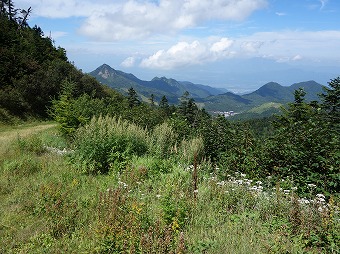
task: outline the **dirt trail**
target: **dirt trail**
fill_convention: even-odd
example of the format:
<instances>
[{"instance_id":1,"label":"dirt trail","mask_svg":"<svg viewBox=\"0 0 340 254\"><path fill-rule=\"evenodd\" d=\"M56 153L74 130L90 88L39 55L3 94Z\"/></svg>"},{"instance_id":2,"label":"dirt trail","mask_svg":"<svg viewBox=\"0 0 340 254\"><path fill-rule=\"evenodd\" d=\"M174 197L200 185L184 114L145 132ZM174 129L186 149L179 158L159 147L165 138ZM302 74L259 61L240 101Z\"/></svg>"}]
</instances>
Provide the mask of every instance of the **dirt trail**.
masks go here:
<instances>
[{"instance_id":1,"label":"dirt trail","mask_svg":"<svg viewBox=\"0 0 340 254\"><path fill-rule=\"evenodd\" d=\"M45 124L47 123L43 124L19 128L11 129L13 130L0 131L0 147L2 147L9 144L10 143L16 138L19 136L22 137L26 136L33 133L37 133L37 132L51 128L56 126L56 124L55 123Z\"/></svg>"}]
</instances>

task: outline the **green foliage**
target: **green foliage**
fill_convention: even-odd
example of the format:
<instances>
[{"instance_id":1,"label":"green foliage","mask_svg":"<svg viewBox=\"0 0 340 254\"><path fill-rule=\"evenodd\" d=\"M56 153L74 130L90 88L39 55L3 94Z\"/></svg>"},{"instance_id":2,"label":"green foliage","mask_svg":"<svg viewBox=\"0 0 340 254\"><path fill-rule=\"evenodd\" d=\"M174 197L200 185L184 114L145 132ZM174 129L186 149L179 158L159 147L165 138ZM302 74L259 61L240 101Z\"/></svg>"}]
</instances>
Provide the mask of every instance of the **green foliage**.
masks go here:
<instances>
[{"instance_id":1,"label":"green foliage","mask_svg":"<svg viewBox=\"0 0 340 254\"><path fill-rule=\"evenodd\" d=\"M221 155L221 153L226 151L233 146L231 143L234 135L234 131L231 126L229 122L222 116L218 116L218 117L211 119L207 121L201 126L200 133L203 139L205 155L209 158L214 162L218 161Z\"/></svg>"},{"instance_id":2,"label":"green foliage","mask_svg":"<svg viewBox=\"0 0 340 254\"><path fill-rule=\"evenodd\" d=\"M190 125L190 124L187 119L183 118L182 116L175 113L174 112L168 122L177 135L177 139L178 143L179 141L192 135L193 134L193 130Z\"/></svg>"},{"instance_id":3,"label":"green foliage","mask_svg":"<svg viewBox=\"0 0 340 254\"><path fill-rule=\"evenodd\" d=\"M73 202L69 194L69 190L63 188L62 183L54 184L56 183L49 183L43 184L39 187L39 205L35 208L35 212L39 215L44 215L48 217L47 225L52 237L59 238L66 234L71 235L74 231L76 227L77 223L77 218L79 211L79 209L76 202Z\"/></svg>"},{"instance_id":4,"label":"green foliage","mask_svg":"<svg viewBox=\"0 0 340 254\"><path fill-rule=\"evenodd\" d=\"M165 220L166 225L170 225L173 231L178 233L179 232L184 229L185 226L187 222L188 212L189 214L189 208L187 203L183 199L177 200L176 200L174 196L176 195L168 194L161 199L161 207L163 215L163 219Z\"/></svg>"},{"instance_id":5,"label":"green foliage","mask_svg":"<svg viewBox=\"0 0 340 254\"><path fill-rule=\"evenodd\" d=\"M46 147L45 147L41 138L38 134L34 134L24 138L21 138L19 135L17 142L19 148L21 152L26 152L33 153L37 155L41 155L46 152Z\"/></svg>"},{"instance_id":6,"label":"green foliage","mask_svg":"<svg viewBox=\"0 0 340 254\"><path fill-rule=\"evenodd\" d=\"M73 134L80 125L85 123L87 119L77 112L75 106L75 100L72 95L73 95L74 83L69 82L65 82L63 86L64 86L62 94L60 96L59 100L52 100L51 115L59 125L60 130L63 134L68 135Z\"/></svg>"},{"instance_id":7,"label":"green foliage","mask_svg":"<svg viewBox=\"0 0 340 254\"><path fill-rule=\"evenodd\" d=\"M140 100L139 102L136 91L131 87L130 87L128 91L128 96L127 100L128 98L129 107L131 108L140 104Z\"/></svg>"},{"instance_id":8,"label":"green foliage","mask_svg":"<svg viewBox=\"0 0 340 254\"><path fill-rule=\"evenodd\" d=\"M19 16L20 9L12 9L19 12L14 12L10 15L4 8L0 17L1 28L0 43L0 60L1 64L0 69L0 107L1 111L5 110L11 115L25 119L30 116L47 118L48 116L46 109L51 106L51 98L55 97L62 91L62 82L68 79L76 84L74 96L78 96L84 93L92 94L96 97L102 97L106 96L103 87L93 78L82 73L67 61L66 53L64 49L55 47L51 38L45 37L42 30L36 26L31 28L25 24L24 17ZM1 121L6 119L0 118Z\"/></svg>"},{"instance_id":9,"label":"green foliage","mask_svg":"<svg viewBox=\"0 0 340 254\"><path fill-rule=\"evenodd\" d=\"M94 138L92 131L96 130L103 133L109 133L108 129L117 136L132 132L131 136L136 137L139 130L148 150L139 157L136 153L130 157L127 167L113 178L111 174L94 175L83 174L69 165L66 158L49 150L38 154L31 148L43 144L56 146L68 144L62 136L55 137L55 130L46 131L34 137L21 138L24 142L21 150L17 149L17 143L13 144L10 154L6 154L0 163L0 253L29 253L92 252L115 253L123 252L142 253L281 253L336 253L339 248L339 198L332 194L328 200L320 194L307 199L300 197L287 179L278 183L275 189L238 173L222 179L212 172L210 164L196 165L196 179L193 170L194 166L187 167L184 159L180 160L176 154L160 157L152 154L148 139L153 135L160 135L159 140L163 139L172 129L163 125L168 131L164 133L159 129L146 135L143 129L137 128L133 130L132 124L117 118L104 117L99 127L99 118L92 119L93 125L89 135L84 131L88 126L80 127L77 133L82 130L82 137ZM183 149L196 150L198 139L184 142L177 147L179 156L183 153ZM247 139L241 128L247 128L238 124L239 132L233 140ZM75 146L75 154L81 154ZM227 128L237 128L232 124Z\"/></svg>"},{"instance_id":10,"label":"green foliage","mask_svg":"<svg viewBox=\"0 0 340 254\"><path fill-rule=\"evenodd\" d=\"M16 160L9 161L5 160L3 166L4 169L3 173L8 175L9 179L10 180L14 180L20 177L26 177L36 173L40 171L41 170L41 166L36 158L29 155L28 155L20 157Z\"/></svg>"},{"instance_id":11,"label":"green foliage","mask_svg":"<svg viewBox=\"0 0 340 254\"><path fill-rule=\"evenodd\" d=\"M177 136L173 129L169 126L169 124L165 122L165 123L158 125L153 129L151 134L149 138L148 139L149 153L154 156L161 158L169 158L171 155L176 144Z\"/></svg>"},{"instance_id":12,"label":"green foliage","mask_svg":"<svg viewBox=\"0 0 340 254\"><path fill-rule=\"evenodd\" d=\"M55 48L39 27L29 28L8 1L2 1L0 20L3 26L0 36L1 55L0 80L0 117L8 122L31 115L46 116L46 107L51 107L51 114L59 124L61 132L68 135L56 137L49 133L21 137L8 149L4 149L0 165L0 252L26 253L61 252L88 252L187 253L247 253L251 252L270 253L336 252L339 248L339 184L340 180L339 95L339 78L332 80L321 96L321 102L305 102L305 90L299 89L294 92L295 101L286 107L270 128L269 121L228 122L222 115L214 118L198 108L187 92L182 95L180 105L170 107L164 95L159 107L139 102L136 92L131 88L127 97L103 87L91 77L83 74L67 62L64 49ZM264 94L277 98L278 84L272 83L254 93L254 97ZM67 147L71 142L71 162L76 167L70 167L58 149ZM246 105L251 98L227 95L233 101L241 100ZM255 180L266 180L266 186L259 183L254 184ZM214 168L209 164L199 165L203 161L213 162ZM166 82L164 78L154 82Z\"/></svg>"},{"instance_id":13,"label":"green foliage","mask_svg":"<svg viewBox=\"0 0 340 254\"><path fill-rule=\"evenodd\" d=\"M94 117L86 126L79 128L75 134L74 144L77 149L74 155L74 161L83 172L90 173L98 173L96 172L107 173L112 169L118 171L119 171L125 168L130 158L134 155L144 155L147 151L147 143L146 141L147 135L146 131L135 125L121 119L107 116L103 117Z\"/></svg>"},{"instance_id":14,"label":"green foliage","mask_svg":"<svg viewBox=\"0 0 340 254\"><path fill-rule=\"evenodd\" d=\"M329 122L330 121L335 127L336 125L339 130L340 116L340 77L337 77L329 82L329 89L328 87L324 87L324 92L326 93L321 94L321 98L323 102L322 106L324 110L326 110Z\"/></svg>"},{"instance_id":15,"label":"green foliage","mask_svg":"<svg viewBox=\"0 0 340 254\"><path fill-rule=\"evenodd\" d=\"M300 90L295 93L295 103L290 104L288 108L275 124L276 128L273 137L269 139L264 150L264 157L262 163L263 173L272 174L280 178L281 177L292 176L301 193L308 193L307 184L316 184L320 192L328 194L340 189L337 183L339 181L338 170L340 168L339 151L339 136L334 130L323 118L317 105L308 104L303 101L304 91Z\"/></svg>"}]
</instances>

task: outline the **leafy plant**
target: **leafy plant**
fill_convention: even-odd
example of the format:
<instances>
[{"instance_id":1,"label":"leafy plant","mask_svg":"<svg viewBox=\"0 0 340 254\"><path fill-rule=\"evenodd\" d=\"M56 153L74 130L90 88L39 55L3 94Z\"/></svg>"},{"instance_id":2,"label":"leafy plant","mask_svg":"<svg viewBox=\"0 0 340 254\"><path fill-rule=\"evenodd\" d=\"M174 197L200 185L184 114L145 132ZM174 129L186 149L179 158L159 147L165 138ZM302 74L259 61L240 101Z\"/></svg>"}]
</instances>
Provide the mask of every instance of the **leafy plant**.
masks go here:
<instances>
[{"instance_id":1,"label":"leafy plant","mask_svg":"<svg viewBox=\"0 0 340 254\"><path fill-rule=\"evenodd\" d=\"M135 125L121 119L107 116L103 117L95 117L85 126L76 131L74 142L76 147L76 151L73 156L73 160L83 172L90 173L107 173L112 169L118 171L120 171L126 167L127 163L133 155L142 155L146 153L148 148L146 140L147 138L147 132Z\"/></svg>"}]
</instances>

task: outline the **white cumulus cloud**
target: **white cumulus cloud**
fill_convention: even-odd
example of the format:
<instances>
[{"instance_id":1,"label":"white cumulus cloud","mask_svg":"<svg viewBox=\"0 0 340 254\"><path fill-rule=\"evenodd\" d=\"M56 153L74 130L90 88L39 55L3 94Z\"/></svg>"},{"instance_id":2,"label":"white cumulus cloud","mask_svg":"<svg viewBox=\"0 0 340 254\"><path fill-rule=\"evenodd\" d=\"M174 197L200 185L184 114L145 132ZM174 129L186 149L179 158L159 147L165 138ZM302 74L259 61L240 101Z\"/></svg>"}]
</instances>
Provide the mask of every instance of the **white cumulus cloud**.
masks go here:
<instances>
[{"instance_id":1,"label":"white cumulus cloud","mask_svg":"<svg viewBox=\"0 0 340 254\"><path fill-rule=\"evenodd\" d=\"M195 65L202 64L213 61L230 56L232 52L228 50L234 42L227 38L221 38L221 39L212 43L204 42L203 43L196 40L191 43L185 42L180 42L172 46L166 50L160 50L148 57L143 59L140 65L142 67L148 68L163 69L172 69L183 66Z\"/></svg>"},{"instance_id":2,"label":"white cumulus cloud","mask_svg":"<svg viewBox=\"0 0 340 254\"><path fill-rule=\"evenodd\" d=\"M267 4L267 0L187 0L129 0L125 1L121 0L112 1L108 0L98 0L94 1L84 0L48 0L44 1L38 0L17 0L17 4L23 8L30 6L33 8L33 15L38 16L52 18L85 17L85 21L81 25L79 31L84 35L92 37L96 40L111 41L145 38L153 35L174 33L180 30L197 26L209 20L229 20L240 21L246 18L255 11L264 8Z\"/></svg>"},{"instance_id":3,"label":"white cumulus cloud","mask_svg":"<svg viewBox=\"0 0 340 254\"><path fill-rule=\"evenodd\" d=\"M80 30L82 34L104 40L116 40L144 38L151 35L173 33L183 29L193 27L208 20L243 20L253 12L265 6L266 1L262 0L241 0L237 1L231 0L189 0L185 1L179 0L161 0L158 2L129 0L125 3L118 6L118 9L109 9L104 12L91 14L82 26Z\"/></svg>"},{"instance_id":4,"label":"white cumulus cloud","mask_svg":"<svg viewBox=\"0 0 340 254\"><path fill-rule=\"evenodd\" d=\"M166 50L159 50L154 54L142 60L141 65L143 67L149 68L164 69L171 69L182 66L198 64L202 62L206 55L207 50L205 46L200 44L198 41L195 41L191 43L185 42L180 42Z\"/></svg>"},{"instance_id":5,"label":"white cumulus cloud","mask_svg":"<svg viewBox=\"0 0 340 254\"><path fill-rule=\"evenodd\" d=\"M226 51L233 43L233 41L227 38L222 38L220 41L216 42L212 45L210 49L212 52L219 53Z\"/></svg>"},{"instance_id":6,"label":"white cumulus cloud","mask_svg":"<svg viewBox=\"0 0 340 254\"><path fill-rule=\"evenodd\" d=\"M129 57L125 59L121 64L121 66L126 67L133 67L135 65L136 59L133 57Z\"/></svg>"}]
</instances>

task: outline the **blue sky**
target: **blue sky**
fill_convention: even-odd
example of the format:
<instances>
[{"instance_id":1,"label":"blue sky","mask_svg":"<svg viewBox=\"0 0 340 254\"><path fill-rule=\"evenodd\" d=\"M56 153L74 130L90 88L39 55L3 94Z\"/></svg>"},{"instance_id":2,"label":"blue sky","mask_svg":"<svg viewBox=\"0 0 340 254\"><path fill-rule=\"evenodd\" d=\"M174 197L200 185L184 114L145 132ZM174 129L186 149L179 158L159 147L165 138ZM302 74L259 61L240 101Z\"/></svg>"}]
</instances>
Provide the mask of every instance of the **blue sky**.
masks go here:
<instances>
[{"instance_id":1,"label":"blue sky","mask_svg":"<svg viewBox=\"0 0 340 254\"><path fill-rule=\"evenodd\" d=\"M218 87L223 87L235 92L252 91L268 82L273 81L286 85L309 80L314 80L323 84L340 75L340 0L128 0L124 1L118 0L18 0L14 2L17 8L32 7L33 11L28 24L41 26L46 36L51 35L56 45L66 49L70 61L85 72L90 72L105 62L116 69L131 73L144 80L149 80L156 76L162 76Z\"/></svg>"}]
</instances>

